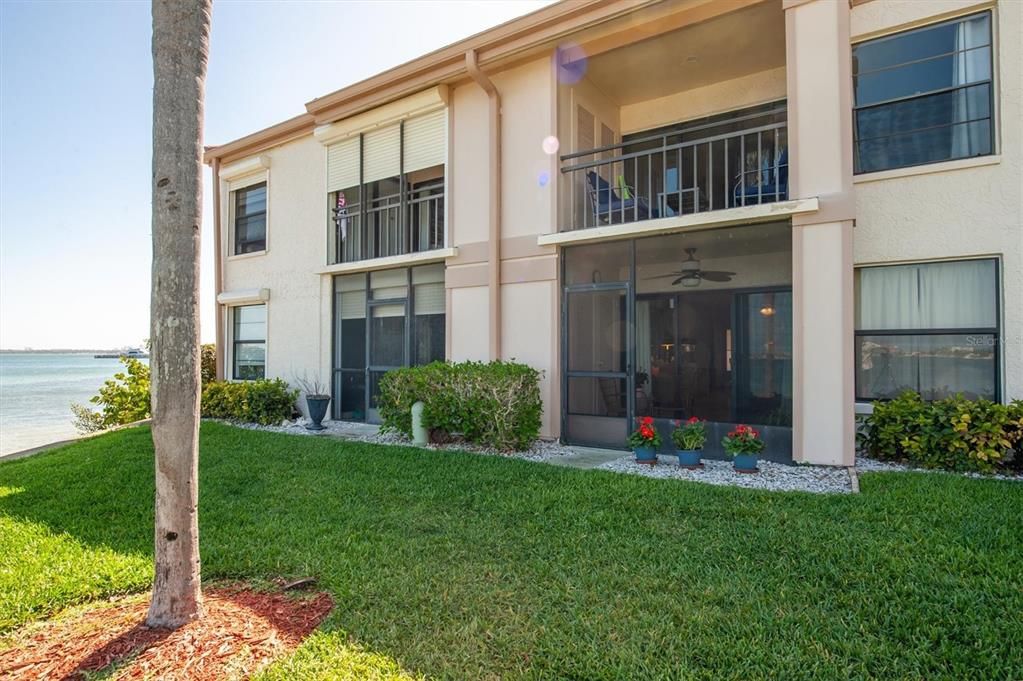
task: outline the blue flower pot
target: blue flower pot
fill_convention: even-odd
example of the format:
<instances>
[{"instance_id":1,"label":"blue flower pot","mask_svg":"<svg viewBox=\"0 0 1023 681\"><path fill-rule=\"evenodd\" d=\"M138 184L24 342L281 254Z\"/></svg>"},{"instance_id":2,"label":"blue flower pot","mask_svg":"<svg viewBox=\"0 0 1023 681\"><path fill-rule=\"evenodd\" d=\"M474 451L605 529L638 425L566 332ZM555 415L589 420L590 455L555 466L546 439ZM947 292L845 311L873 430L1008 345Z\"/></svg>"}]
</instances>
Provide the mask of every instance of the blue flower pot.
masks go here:
<instances>
[{"instance_id":1,"label":"blue flower pot","mask_svg":"<svg viewBox=\"0 0 1023 681\"><path fill-rule=\"evenodd\" d=\"M638 447L633 450L636 462L642 464L653 465L657 463L657 457L656 450L652 447Z\"/></svg>"},{"instance_id":2,"label":"blue flower pot","mask_svg":"<svg viewBox=\"0 0 1023 681\"><path fill-rule=\"evenodd\" d=\"M758 472L758 457L753 454L736 454L733 459L733 467L737 472L746 473L754 473Z\"/></svg>"},{"instance_id":3,"label":"blue flower pot","mask_svg":"<svg viewBox=\"0 0 1023 681\"><path fill-rule=\"evenodd\" d=\"M701 458L702 450L678 450L676 451L679 461L679 466L687 468L698 468L702 467Z\"/></svg>"},{"instance_id":4,"label":"blue flower pot","mask_svg":"<svg viewBox=\"0 0 1023 681\"><path fill-rule=\"evenodd\" d=\"M322 421L326 414L330 400L330 396L310 395L306 399L309 415L310 424L306 425L307 430L318 431L326 429L322 424Z\"/></svg>"}]
</instances>

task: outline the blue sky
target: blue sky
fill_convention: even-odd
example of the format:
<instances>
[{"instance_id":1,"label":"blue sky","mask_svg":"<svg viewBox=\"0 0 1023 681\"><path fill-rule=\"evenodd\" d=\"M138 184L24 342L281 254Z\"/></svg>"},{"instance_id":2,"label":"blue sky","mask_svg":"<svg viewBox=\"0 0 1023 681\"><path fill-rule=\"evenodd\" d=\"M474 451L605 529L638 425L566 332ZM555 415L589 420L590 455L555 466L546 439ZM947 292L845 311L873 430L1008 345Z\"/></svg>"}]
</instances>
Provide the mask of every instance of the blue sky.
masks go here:
<instances>
[{"instance_id":1,"label":"blue sky","mask_svg":"<svg viewBox=\"0 0 1023 681\"><path fill-rule=\"evenodd\" d=\"M148 334L151 235L150 222L151 102L152 92L150 7L148 2L65 2L0 0L0 348L108 348L139 344ZM304 102L549 3L545 0L501 0L289 2L215 1L207 88L205 145L223 143L303 112ZM211 214L209 208L209 171L207 167L203 249L202 318L204 341L213 341Z\"/></svg>"}]
</instances>

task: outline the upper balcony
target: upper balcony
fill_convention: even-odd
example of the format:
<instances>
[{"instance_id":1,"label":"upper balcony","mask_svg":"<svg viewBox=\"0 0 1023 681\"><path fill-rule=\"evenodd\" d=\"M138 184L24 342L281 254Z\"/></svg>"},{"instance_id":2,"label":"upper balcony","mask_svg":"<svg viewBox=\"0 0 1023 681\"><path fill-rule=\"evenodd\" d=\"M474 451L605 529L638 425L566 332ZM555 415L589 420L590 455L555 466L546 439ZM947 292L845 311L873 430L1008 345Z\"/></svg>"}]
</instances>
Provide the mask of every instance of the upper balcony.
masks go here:
<instances>
[{"instance_id":1,"label":"upper balcony","mask_svg":"<svg viewBox=\"0 0 1023 681\"><path fill-rule=\"evenodd\" d=\"M331 264L344 263L434 250L444 247L444 185L443 166L431 169L430 177L416 177L412 174L405 174L369 183L332 194ZM345 198L339 203L340 195Z\"/></svg>"},{"instance_id":2,"label":"upper balcony","mask_svg":"<svg viewBox=\"0 0 1023 681\"><path fill-rule=\"evenodd\" d=\"M330 210L328 233L328 266L434 251L445 246L447 122L445 99L439 89L422 92L408 101L335 124L318 132L327 148L327 199ZM398 121L380 123L378 118L401 117ZM404 108L415 112L405 115Z\"/></svg>"},{"instance_id":3,"label":"upper balcony","mask_svg":"<svg viewBox=\"0 0 1023 681\"><path fill-rule=\"evenodd\" d=\"M561 232L646 221L783 201L789 199L789 162L786 106L784 14L780 2L770 1L591 55L587 45L599 52L602 42L595 39L561 51L559 71L559 135L561 142L558 227Z\"/></svg>"}]
</instances>

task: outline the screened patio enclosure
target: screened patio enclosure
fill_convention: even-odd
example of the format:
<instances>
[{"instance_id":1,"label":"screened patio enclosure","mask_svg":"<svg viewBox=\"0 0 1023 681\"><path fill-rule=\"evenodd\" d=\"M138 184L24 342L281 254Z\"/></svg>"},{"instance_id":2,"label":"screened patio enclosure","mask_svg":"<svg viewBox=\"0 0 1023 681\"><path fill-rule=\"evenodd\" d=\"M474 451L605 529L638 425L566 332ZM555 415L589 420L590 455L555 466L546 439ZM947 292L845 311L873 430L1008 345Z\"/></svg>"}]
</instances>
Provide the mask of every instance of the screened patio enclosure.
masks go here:
<instances>
[{"instance_id":1,"label":"screened patio enclosure","mask_svg":"<svg viewBox=\"0 0 1023 681\"><path fill-rule=\"evenodd\" d=\"M707 457L721 456L720 440L737 422L758 426L767 444L764 458L791 461L792 391L792 354L791 231L786 221L565 248L563 260L563 407L564 439L569 443L625 449L625 439L637 416L653 416L663 435L665 453L674 450L670 438L673 420L695 416L708 421Z\"/></svg>"},{"instance_id":2,"label":"screened patio enclosure","mask_svg":"<svg viewBox=\"0 0 1023 681\"><path fill-rule=\"evenodd\" d=\"M332 418L336 420L381 422L377 406L380 378L389 370L406 366L425 364L445 358L445 300L443 263L409 268L390 269L334 277Z\"/></svg>"}]
</instances>

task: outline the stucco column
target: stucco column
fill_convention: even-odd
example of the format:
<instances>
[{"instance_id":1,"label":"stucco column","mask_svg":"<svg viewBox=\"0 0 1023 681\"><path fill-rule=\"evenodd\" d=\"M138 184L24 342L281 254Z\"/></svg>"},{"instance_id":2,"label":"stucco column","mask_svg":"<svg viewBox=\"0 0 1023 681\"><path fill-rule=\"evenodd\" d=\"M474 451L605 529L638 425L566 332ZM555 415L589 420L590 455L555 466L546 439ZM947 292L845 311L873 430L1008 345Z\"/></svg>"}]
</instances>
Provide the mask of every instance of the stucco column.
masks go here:
<instances>
[{"instance_id":1,"label":"stucco column","mask_svg":"<svg viewBox=\"0 0 1023 681\"><path fill-rule=\"evenodd\" d=\"M788 136L790 151L790 195L795 198L819 197L821 208L817 213L793 217L793 428L793 457L800 462L852 466L854 459L853 273L852 96L849 6L845 0L784 0L787 60Z\"/></svg>"}]
</instances>

